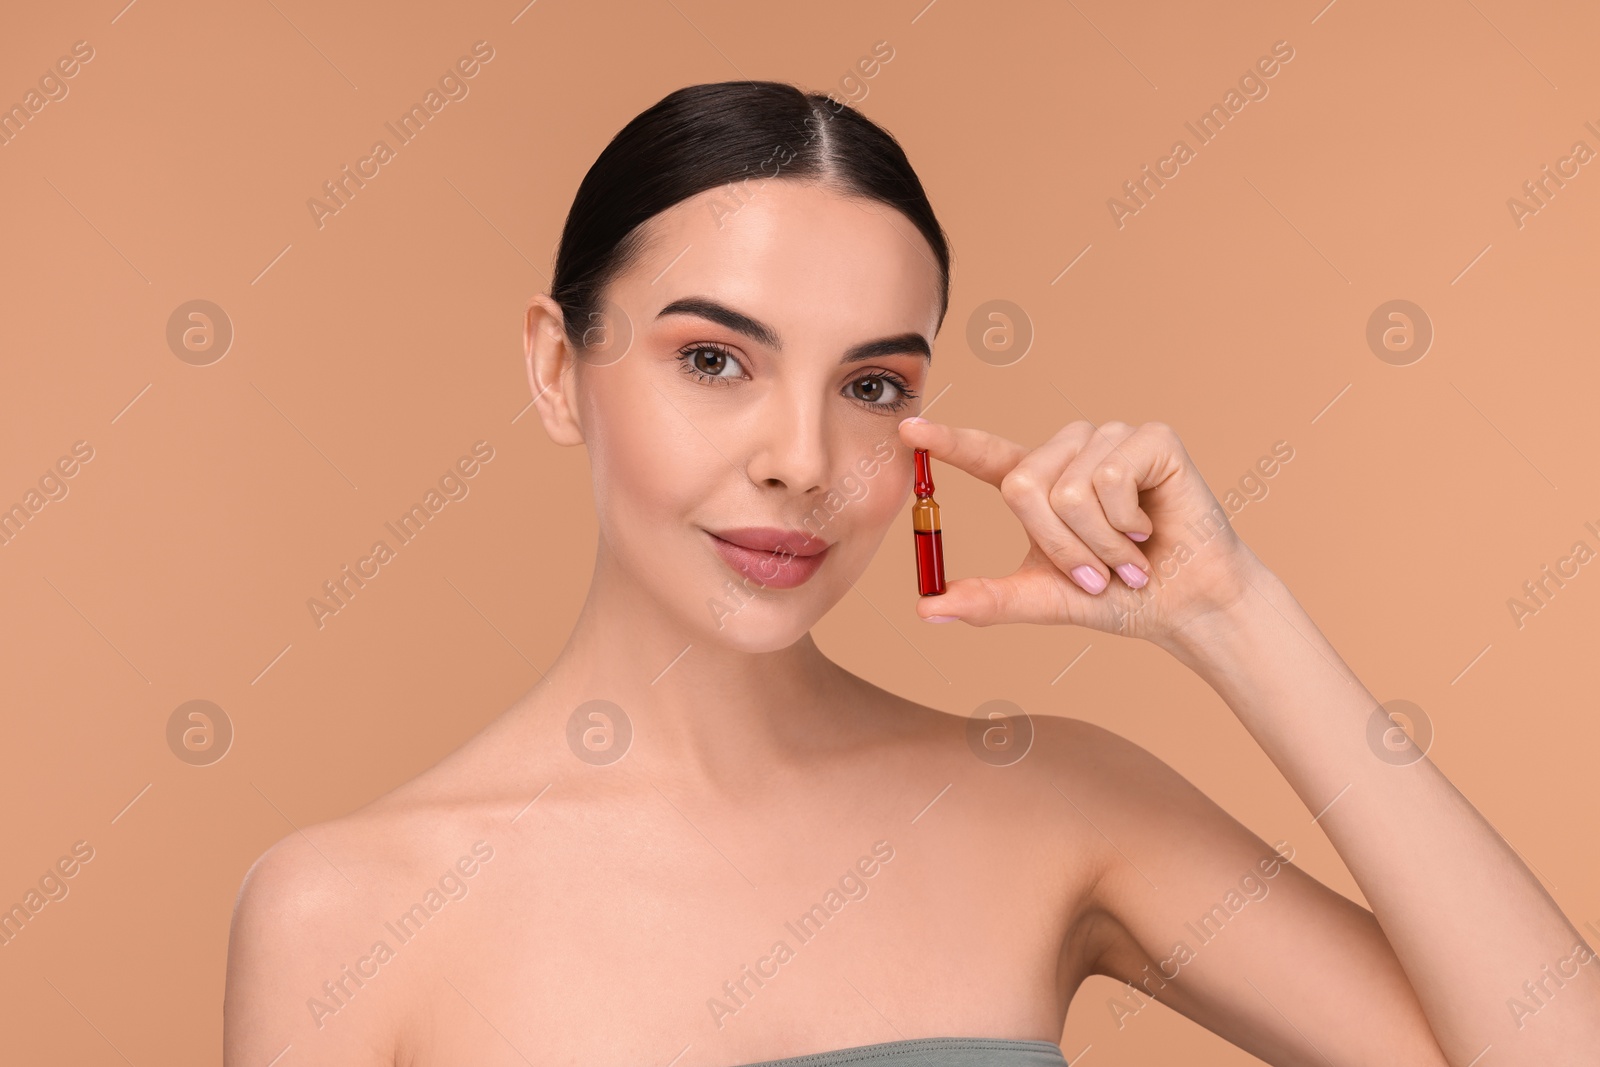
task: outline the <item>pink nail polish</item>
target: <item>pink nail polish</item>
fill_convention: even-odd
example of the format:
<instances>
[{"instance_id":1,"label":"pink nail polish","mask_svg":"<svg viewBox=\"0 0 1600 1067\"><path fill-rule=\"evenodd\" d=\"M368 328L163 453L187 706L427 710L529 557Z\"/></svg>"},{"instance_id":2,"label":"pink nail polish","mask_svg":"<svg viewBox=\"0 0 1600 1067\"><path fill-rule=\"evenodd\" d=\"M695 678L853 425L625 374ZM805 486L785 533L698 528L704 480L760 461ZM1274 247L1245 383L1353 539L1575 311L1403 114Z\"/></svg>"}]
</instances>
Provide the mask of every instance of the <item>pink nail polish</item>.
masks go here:
<instances>
[{"instance_id":1,"label":"pink nail polish","mask_svg":"<svg viewBox=\"0 0 1600 1067\"><path fill-rule=\"evenodd\" d=\"M959 617L955 616L936 615L925 617L924 621L932 623L942 623L958 621Z\"/></svg>"},{"instance_id":2,"label":"pink nail polish","mask_svg":"<svg viewBox=\"0 0 1600 1067\"><path fill-rule=\"evenodd\" d=\"M1127 532L1126 536L1137 542L1142 542L1148 539L1149 535L1148 533L1140 532Z\"/></svg>"},{"instance_id":3,"label":"pink nail polish","mask_svg":"<svg viewBox=\"0 0 1600 1067\"><path fill-rule=\"evenodd\" d=\"M1126 584L1135 589L1141 588L1147 584L1148 578L1141 569L1131 563L1124 563L1115 568L1118 574Z\"/></svg>"},{"instance_id":4,"label":"pink nail polish","mask_svg":"<svg viewBox=\"0 0 1600 1067\"><path fill-rule=\"evenodd\" d=\"M1107 580L1103 577L1093 568L1085 564L1073 568L1068 575L1081 587L1091 594L1097 594L1106 588Z\"/></svg>"}]
</instances>

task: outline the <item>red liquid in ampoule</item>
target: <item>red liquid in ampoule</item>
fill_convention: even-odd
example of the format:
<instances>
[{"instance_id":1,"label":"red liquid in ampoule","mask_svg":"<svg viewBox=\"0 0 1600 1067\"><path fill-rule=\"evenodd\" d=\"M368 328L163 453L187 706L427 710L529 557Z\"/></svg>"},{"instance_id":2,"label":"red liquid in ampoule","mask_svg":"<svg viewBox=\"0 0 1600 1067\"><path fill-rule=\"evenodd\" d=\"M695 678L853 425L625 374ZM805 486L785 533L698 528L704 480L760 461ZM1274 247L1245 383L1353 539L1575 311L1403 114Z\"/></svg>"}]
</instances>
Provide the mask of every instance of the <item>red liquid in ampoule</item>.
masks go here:
<instances>
[{"instance_id":1,"label":"red liquid in ampoule","mask_svg":"<svg viewBox=\"0 0 1600 1067\"><path fill-rule=\"evenodd\" d=\"M931 531L914 530L919 593L923 595L941 595L945 590L943 567L941 533L937 528Z\"/></svg>"},{"instance_id":2,"label":"red liquid in ampoule","mask_svg":"<svg viewBox=\"0 0 1600 1067\"><path fill-rule=\"evenodd\" d=\"M939 508L932 495L934 489L927 450L917 449L914 454L914 491L917 497L912 513L913 520L919 595L942 595L945 590Z\"/></svg>"}]
</instances>

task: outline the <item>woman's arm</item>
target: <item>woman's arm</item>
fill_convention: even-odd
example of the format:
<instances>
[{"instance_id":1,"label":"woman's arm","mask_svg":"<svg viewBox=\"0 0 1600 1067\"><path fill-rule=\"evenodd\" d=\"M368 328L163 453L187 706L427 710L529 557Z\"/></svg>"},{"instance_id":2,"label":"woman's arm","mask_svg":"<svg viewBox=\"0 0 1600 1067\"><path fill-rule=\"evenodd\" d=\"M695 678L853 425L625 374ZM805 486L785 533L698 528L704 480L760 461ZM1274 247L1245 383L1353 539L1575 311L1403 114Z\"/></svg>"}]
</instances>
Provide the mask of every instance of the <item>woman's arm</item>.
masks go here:
<instances>
[{"instance_id":1,"label":"woman's arm","mask_svg":"<svg viewBox=\"0 0 1600 1067\"><path fill-rule=\"evenodd\" d=\"M1415 751L1385 760L1369 739L1380 705L1341 658L1282 582L1257 561L1245 569L1249 592L1231 606L1196 618L1159 641L1217 691L1300 796L1352 872L1411 983L1442 1049L1452 1065L1575 1064L1600 1060L1600 961L1512 849L1429 758Z\"/></svg>"},{"instance_id":2,"label":"woman's arm","mask_svg":"<svg viewBox=\"0 0 1600 1067\"><path fill-rule=\"evenodd\" d=\"M1166 763L1137 744L1089 722L1051 719L1039 731L1040 750L1057 792L1074 806L1064 814L1084 819L1097 875L1087 902L1091 972L1118 980L1089 1012L1114 1023L1117 1033L1137 1032L1157 1001L1276 1067L1450 1067L1414 990L1375 916L1291 863L1304 838L1267 844ZM1304 835L1318 832L1307 820Z\"/></svg>"},{"instance_id":3,"label":"woman's arm","mask_svg":"<svg viewBox=\"0 0 1600 1067\"><path fill-rule=\"evenodd\" d=\"M1172 429L1162 423L1073 422L1034 450L981 430L908 419L899 424L901 440L994 485L1028 532L1029 550L1014 574L949 580L945 594L920 598L919 616L955 616L977 626L1014 622L1073 624L1151 640L1193 669L1219 693L1297 792L1350 868L1452 1067L1600 1063L1600 961L1512 850L1429 759L1413 748L1397 759L1372 737L1394 739L1393 724L1285 587L1240 539ZM1171 912L1159 899L1135 892L1112 897L1123 924L1145 930L1124 942L1146 945ZM1333 979L1344 1002L1360 1004L1351 987L1387 968L1370 943L1351 943L1345 957L1351 970ZM1190 889L1215 874L1214 857L1200 848L1170 874ZM1335 913L1337 903L1301 891L1300 927ZM1240 834L1221 817L1194 829L1193 840L1212 845ZM1224 1014L1244 1011L1243 992L1213 989ZM1399 1034L1415 1031L1391 1012L1388 1025ZM1172 806L1145 821L1180 815ZM1279 917L1277 933L1296 933Z\"/></svg>"}]
</instances>

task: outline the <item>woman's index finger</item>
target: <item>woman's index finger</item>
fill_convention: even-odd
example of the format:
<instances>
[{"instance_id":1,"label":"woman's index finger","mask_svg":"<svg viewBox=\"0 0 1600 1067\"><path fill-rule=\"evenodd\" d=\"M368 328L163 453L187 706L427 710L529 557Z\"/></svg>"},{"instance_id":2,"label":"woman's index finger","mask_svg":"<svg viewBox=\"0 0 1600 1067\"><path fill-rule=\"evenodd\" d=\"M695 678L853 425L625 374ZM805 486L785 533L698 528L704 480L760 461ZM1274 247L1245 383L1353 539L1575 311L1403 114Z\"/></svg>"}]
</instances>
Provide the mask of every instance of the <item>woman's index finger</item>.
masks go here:
<instances>
[{"instance_id":1,"label":"woman's index finger","mask_svg":"<svg viewBox=\"0 0 1600 1067\"><path fill-rule=\"evenodd\" d=\"M1007 439L980 429L954 426L929 421L907 422L900 423L901 440L914 448L926 449L931 457L962 470L998 488L1002 480L1030 450Z\"/></svg>"}]
</instances>

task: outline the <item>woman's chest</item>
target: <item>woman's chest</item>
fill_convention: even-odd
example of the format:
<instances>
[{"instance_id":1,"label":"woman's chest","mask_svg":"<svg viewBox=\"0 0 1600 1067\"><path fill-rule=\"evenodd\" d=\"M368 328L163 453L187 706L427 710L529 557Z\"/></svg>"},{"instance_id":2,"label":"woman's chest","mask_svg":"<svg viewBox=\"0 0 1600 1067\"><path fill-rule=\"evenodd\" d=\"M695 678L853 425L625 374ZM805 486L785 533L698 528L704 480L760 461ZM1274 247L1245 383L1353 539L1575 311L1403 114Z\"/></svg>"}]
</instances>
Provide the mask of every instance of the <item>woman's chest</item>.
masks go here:
<instances>
[{"instance_id":1,"label":"woman's chest","mask_svg":"<svg viewBox=\"0 0 1600 1067\"><path fill-rule=\"evenodd\" d=\"M1071 996L1084 975L1079 922L1091 874L1083 853L1036 821L998 826L971 807L895 820L872 808L848 813L818 805L810 819L800 806L784 817L744 819L663 804L663 810L626 820L547 818L497 845L495 880L479 885L448 945L435 954L438 981L416 985L397 1062L423 1067L445 1063L699 1064L721 1067L906 1037L979 1036L1056 1040Z\"/></svg>"}]
</instances>

